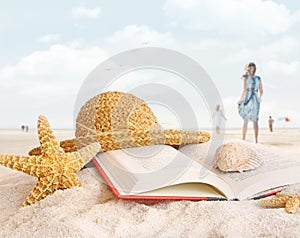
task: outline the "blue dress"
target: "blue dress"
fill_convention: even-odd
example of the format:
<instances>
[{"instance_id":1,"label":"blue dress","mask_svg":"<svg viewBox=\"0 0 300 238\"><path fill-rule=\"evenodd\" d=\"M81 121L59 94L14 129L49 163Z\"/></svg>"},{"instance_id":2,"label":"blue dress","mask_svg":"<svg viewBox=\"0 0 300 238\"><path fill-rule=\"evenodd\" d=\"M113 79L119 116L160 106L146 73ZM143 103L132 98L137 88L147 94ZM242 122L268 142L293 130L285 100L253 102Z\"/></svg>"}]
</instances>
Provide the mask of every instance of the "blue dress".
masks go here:
<instances>
[{"instance_id":1,"label":"blue dress","mask_svg":"<svg viewBox=\"0 0 300 238\"><path fill-rule=\"evenodd\" d=\"M253 121L257 122L259 118L260 103L258 93L261 80L259 76L256 76L251 79L249 76L245 76L246 84L246 93L244 97L242 102L238 105L239 114L244 120L249 121Z\"/></svg>"}]
</instances>

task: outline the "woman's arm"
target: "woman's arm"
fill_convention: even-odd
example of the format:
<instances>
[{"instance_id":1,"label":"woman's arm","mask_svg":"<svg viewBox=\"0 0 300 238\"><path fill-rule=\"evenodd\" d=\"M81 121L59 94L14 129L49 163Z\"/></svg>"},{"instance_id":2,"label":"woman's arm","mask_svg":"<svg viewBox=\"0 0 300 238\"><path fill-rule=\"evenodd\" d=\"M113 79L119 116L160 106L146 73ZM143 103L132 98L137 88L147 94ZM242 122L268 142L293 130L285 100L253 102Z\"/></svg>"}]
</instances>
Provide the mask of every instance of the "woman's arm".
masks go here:
<instances>
[{"instance_id":1,"label":"woman's arm","mask_svg":"<svg viewBox=\"0 0 300 238\"><path fill-rule=\"evenodd\" d=\"M221 115L226 121L227 119L224 114L222 110L221 113Z\"/></svg>"},{"instance_id":2,"label":"woman's arm","mask_svg":"<svg viewBox=\"0 0 300 238\"><path fill-rule=\"evenodd\" d=\"M246 81L245 77L242 77L243 90L240 98L238 101L238 105L239 104L243 101L243 99L246 93Z\"/></svg>"},{"instance_id":3,"label":"woman's arm","mask_svg":"<svg viewBox=\"0 0 300 238\"><path fill-rule=\"evenodd\" d=\"M259 89L260 93L260 98L259 96L260 102L262 100L263 90L262 82L260 79Z\"/></svg>"},{"instance_id":4,"label":"woman's arm","mask_svg":"<svg viewBox=\"0 0 300 238\"><path fill-rule=\"evenodd\" d=\"M214 119L216 114L216 112L215 110L212 116L212 119Z\"/></svg>"}]
</instances>

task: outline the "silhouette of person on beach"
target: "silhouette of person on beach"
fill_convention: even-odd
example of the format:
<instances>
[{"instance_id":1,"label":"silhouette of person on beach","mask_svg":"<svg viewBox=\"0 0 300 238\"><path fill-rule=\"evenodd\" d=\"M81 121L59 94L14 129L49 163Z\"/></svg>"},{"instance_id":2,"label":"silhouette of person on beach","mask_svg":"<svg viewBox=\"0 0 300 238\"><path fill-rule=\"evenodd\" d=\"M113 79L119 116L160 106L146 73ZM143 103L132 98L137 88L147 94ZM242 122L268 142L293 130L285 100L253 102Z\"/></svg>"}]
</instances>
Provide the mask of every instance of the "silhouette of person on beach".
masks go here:
<instances>
[{"instance_id":1,"label":"silhouette of person on beach","mask_svg":"<svg viewBox=\"0 0 300 238\"><path fill-rule=\"evenodd\" d=\"M222 123L222 119L227 120L227 119L224 115L223 111L220 109L220 105L217 105L215 110L213 114L213 120L215 120L216 128L216 133L219 134L220 134L220 130Z\"/></svg>"},{"instance_id":2,"label":"silhouette of person on beach","mask_svg":"<svg viewBox=\"0 0 300 238\"><path fill-rule=\"evenodd\" d=\"M261 100L263 93L262 81L260 77L255 75L256 67L255 63L251 62L246 65L244 75L242 76L243 90L240 98L238 101L238 108L239 114L244 120L243 126L242 135L243 140L245 140L248 126L248 121L253 121L253 125L255 140L256 144L258 141L258 134L259 130L258 126L259 114Z\"/></svg>"},{"instance_id":3,"label":"silhouette of person on beach","mask_svg":"<svg viewBox=\"0 0 300 238\"><path fill-rule=\"evenodd\" d=\"M271 116L269 116L268 125L269 123L269 128L270 132L273 132L273 128L274 120Z\"/></svg>"},{"instance_id":4,"label":"silhouette of person on beach","mask_svg":"<svg viewBox=\"0 0 300 238\"><path fill-rule=\"evenodd\" d=\"M25 127L26 132L30 131L29 130L29 128L27 124Z\"/></svg>"},{"instance_id":5,"label":"silhouette of person on beach","mask_svg":"<svg viewBox=\"0 0 300 238\"><path fill-rule=\"evenodd\" d=\"M22 125L21 128L21 129L23 133L25 129L25 125Z\"/></svg>"}]
</instances>

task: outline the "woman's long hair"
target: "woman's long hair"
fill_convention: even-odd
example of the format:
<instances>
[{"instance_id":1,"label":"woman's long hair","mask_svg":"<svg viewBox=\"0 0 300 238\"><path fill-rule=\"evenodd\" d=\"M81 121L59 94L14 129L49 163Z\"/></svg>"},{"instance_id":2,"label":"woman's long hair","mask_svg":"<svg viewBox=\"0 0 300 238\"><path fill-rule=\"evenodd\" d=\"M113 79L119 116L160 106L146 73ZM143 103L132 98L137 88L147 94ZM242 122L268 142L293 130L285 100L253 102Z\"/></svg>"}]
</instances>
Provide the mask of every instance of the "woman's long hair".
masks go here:
<instances>
[{"instance_id":1,"label":"woman's long hair","mask_svg":"<svg viewBox=\"0 0 300 238\"><path fill-rule=\"evenodd\" d=\"M254 67L253 75L255 75L256 70L256 66L254 62L248 62L250 63L246 64L245 69L245 71L243 75L241 76L245 77L250 75L250 67Z\"/></svg>"}]
</instances>

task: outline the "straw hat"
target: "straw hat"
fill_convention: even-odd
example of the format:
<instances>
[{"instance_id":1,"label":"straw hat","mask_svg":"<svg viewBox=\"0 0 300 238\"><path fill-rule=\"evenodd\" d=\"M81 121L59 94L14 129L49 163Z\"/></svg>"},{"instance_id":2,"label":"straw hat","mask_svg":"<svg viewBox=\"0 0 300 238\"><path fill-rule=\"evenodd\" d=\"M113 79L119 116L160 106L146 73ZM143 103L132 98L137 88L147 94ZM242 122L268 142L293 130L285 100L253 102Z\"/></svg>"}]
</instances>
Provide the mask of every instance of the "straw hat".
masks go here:
<instances>
[{"instance_id":1,"label":"straw hat","mask_svg":"<svg viewBox=\"0 0 300 238\"><path fill-rule=\"evenodd\" d=\"M101 151L105 151L118 149L137 146L142 146L156 144L161 144L178 145L196 143L201 143L209 141L210 137L210 133L201 131L165 130L159 125L155 116L145 101L131 94L122 92L104 92L88 100L80 110L76 120L76 139L61 141L60 146L67 152L75 151L91 143L98 141L101 146ZM31 155L37 155L41 152L39 148L34 148L28 153Z\"/></svg>"}]
</instances>

